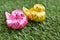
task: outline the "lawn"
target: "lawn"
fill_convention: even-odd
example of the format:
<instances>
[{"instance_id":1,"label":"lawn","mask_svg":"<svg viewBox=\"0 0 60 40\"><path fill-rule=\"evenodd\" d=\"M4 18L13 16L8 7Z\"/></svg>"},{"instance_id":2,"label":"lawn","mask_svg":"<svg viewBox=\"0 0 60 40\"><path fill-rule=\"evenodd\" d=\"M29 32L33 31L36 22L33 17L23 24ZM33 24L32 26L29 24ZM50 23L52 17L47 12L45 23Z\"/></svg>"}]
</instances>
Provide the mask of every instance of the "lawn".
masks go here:
<instances>
[{"instance_id":1,"label":"lawn","mask_svg":"<svg viewBox=\"0 0 60 40\"><path fill-rule=\"evenodd\" d=\"M60 0L0 0L0 40L60 40ZM28 8L32 7L35 3L36 4L39 3L43 4L46 8L46 20L44 22L40 23L33 22L29 20L29 22L24 29L20 30L13 30L8 28L5 21L6 21L5 12L6 11L11 12L16 9L21 9L21 11L23 6L24 6Z\"/></svg>"}]
</instances>

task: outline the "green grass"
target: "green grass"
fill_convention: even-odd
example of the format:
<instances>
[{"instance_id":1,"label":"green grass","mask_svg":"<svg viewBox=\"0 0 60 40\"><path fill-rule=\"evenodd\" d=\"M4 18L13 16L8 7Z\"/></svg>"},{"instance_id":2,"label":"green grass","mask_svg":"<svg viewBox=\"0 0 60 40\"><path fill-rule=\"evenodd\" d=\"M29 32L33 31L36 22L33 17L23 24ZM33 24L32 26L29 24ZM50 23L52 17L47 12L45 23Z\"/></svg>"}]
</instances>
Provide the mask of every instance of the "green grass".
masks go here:
<instances>
[{"instance_id":1,"label":"green grass","mask_svg":"<svg viewBox=\"0 0 60 40\"><path fill-rule=\"evenodd\" d=\"M60 40L60 0L0 0L0 40ZM18 9L22 9L23 6L30 8L31 7L35 4L36 4L39 3L43 4L46 8L46 20L45 21L41 23L37 23L30 21L29 22L24 29L20 30L13 30L8 28L5 22L6 21L5 12L6 11L11 12L15 9L20 8Z\"/></svg>"}]
</instances>

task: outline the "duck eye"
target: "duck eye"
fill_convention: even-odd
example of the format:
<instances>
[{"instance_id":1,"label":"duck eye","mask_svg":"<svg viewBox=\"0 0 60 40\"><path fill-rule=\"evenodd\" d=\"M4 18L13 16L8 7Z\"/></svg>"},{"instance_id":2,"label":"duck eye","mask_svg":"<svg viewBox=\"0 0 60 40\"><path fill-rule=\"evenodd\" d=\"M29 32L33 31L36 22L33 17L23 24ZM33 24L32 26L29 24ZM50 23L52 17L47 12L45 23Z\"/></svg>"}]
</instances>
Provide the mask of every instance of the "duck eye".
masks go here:
<instances>
[{"instance_id":1,"label":"duck eye","mask_svg":"<svg viewBox=\"0 0 60 40\"><path fill-rule=\"evenodd\" d=\"M22 17L25 17L23 16L25 15L21 14Z\"/></svg>"},{"instance_id":2,"label":"duck eye","mask_svg":"<svg viewBox=\"0 0 60 40\"><path fill-rule=\"evenodd\" d=\"M17 17L17 14L16 15Z\"/></svg>"},{"instance_id":3,"label":"duck eye","mask_svg":"<svg viewBox=\"0 0 60 40\"><path fill-rule=\"evenodd\" d=\"M37 6L36 8L38 8Z\"/></svg>"}]
</instances>

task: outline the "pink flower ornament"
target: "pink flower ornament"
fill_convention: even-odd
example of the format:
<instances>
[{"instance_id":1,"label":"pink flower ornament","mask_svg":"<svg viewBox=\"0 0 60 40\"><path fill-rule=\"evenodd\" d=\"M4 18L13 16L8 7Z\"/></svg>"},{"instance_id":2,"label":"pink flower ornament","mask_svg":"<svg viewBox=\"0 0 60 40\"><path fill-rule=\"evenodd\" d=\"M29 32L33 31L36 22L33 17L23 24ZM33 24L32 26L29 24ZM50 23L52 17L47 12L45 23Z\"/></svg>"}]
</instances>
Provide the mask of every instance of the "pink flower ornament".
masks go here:
<instances>
[{"instance_id":1,"label":"pink flower ornament","mask_svg":"<svg viewBox=\"0 0 60 40\"><path fill-rule=\"evenodd\" d=\"M28 22L27 18L23 13L21 10L17 9L13 11L12 12L11 14L7 12L5 12L6 18L7 19L6 22L9 28L16 29L21 29L25 27L25 26Z\"/></svg>"}]
</instances>

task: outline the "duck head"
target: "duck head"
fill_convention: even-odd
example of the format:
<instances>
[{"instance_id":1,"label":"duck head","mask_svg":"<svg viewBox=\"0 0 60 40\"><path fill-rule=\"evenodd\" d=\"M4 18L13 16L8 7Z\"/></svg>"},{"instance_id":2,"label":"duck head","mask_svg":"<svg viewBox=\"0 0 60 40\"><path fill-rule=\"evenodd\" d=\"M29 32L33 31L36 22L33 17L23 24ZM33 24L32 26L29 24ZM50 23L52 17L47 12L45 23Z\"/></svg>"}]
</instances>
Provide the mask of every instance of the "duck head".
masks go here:
<instances>
[{"instance_id":1,"label":"duck head","mask_svg":"<svg viewBox=\"0 0 60 40\"><path fill-rule=\"evenodd\" d=\"M41 11L45 11L45 7L41 4L35 4L34 7L35 10L39 12Z\"/></svg>"}]
</instances>

